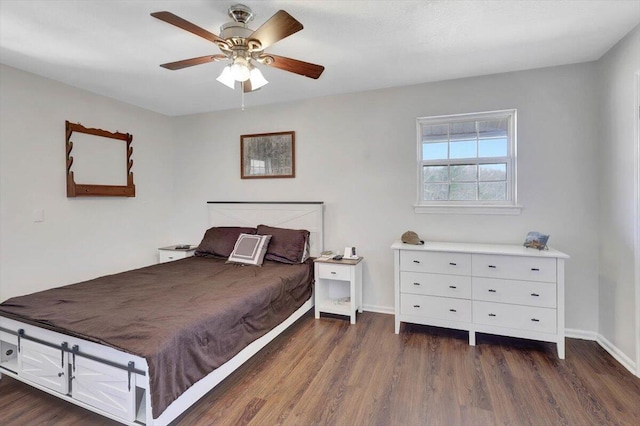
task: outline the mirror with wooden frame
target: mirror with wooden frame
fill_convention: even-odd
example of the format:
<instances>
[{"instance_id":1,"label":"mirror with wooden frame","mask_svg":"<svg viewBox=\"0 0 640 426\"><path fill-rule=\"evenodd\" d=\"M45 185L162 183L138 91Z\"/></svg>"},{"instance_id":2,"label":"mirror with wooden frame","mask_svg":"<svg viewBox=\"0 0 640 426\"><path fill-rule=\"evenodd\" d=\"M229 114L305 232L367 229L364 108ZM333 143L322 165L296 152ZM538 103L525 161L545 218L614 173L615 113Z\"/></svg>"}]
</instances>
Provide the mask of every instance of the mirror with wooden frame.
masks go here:
<instances>
[{"instance_id":1,"label":"mirror with wooden frame","mask_svg":"<svg viewBox=\"0 0 640 426\"><path fill-rule=\"evenodd\" d=\"M133 150L131 146L133 136L129 133L111 132L94 128L88 128L78 123L72 123L66 120L65 124L66 136L66 163L67 197L90 196L114 196L135 197L135 187L131 170L133 163L131 158ZM76 140L76 163L73 172L71 169L74 164L74 157L70 155L75 144L71 139L73 133ZM110 140L122 141L126 144L122 146L109 145ZM75 172L83 172L79 174L81 180L88 183L75 183ZM94 164L89 160L92 155L96 156ZM125 152L121 153L123 147Z\"/></svg>"}]
</instances>

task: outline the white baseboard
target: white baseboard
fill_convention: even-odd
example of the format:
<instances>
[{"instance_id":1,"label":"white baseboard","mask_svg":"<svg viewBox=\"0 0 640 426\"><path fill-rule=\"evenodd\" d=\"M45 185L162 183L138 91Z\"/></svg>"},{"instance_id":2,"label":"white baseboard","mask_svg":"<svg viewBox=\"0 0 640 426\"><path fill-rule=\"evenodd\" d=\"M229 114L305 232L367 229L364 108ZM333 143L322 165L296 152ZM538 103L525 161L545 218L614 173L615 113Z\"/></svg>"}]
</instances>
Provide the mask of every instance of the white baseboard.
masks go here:
<instances>
[{"instance_id":1,"label":"white baseboard","mask_svg":"<svg viewBox=\"0 0 640 426\"><path fill-rule=\"evenodd\" d=\"M639 377L637 371L635 362L607 339L602 335L596 332L574 329L565 329L565 337L572 338L595 341L617 361L633 374Z\"/></svg>"},{"instance_id":2,"label":"white baseboard","mask_svg":"<svg viewBox=\"0 0 640 426\"><path fill-rule=\"evenodd\" d=\"M565 329L565 337L585 340L596 341L598 340L598 333L592 331L588 331L576 329Z\"/></svg>"},{"instance_id":3,"label":"white baseboard","mask_svg":"<svg viewBox=\"0 0 640 426\"><path fill-rule=\"evenodd\" d=\"M371 305L363 305L363 310L365 311L394 315L396 310L392 307L385 306Z\"/></svg>"},{"instance_id":4,"label":"white baseboard","mask_svg":"<svg viewBox=\"0 0 640 426\"><path fill-rule=\"evenodd\" d=\"M636 366L634 361L620 350L602 335L598 334L596 341L615 359L626 368L633 374L639 377L637 371Z\"/></svg>"}]
</instances>

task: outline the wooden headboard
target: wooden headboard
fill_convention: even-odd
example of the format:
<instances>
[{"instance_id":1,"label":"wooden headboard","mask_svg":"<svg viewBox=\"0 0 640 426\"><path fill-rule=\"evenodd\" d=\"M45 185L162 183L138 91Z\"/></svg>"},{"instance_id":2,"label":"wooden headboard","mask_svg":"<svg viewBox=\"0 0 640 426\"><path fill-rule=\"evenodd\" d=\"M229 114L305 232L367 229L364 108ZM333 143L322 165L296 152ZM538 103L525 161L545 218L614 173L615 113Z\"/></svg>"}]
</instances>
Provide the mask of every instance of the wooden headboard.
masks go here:
<instances>
[{"instance_id":1,"label":"wooden headboard","mask_svg":"<svg viewBox=\"0 0 640 426\"><path fill-rule=\"evenodd\" d=\"M246 226L255 227L261 224L276 227L295 229L307 229L310 233L310 255L317 258L324 249L324 202L226 202L208 201L208 213L210 226Z\"/></svg>"}]
</instances>

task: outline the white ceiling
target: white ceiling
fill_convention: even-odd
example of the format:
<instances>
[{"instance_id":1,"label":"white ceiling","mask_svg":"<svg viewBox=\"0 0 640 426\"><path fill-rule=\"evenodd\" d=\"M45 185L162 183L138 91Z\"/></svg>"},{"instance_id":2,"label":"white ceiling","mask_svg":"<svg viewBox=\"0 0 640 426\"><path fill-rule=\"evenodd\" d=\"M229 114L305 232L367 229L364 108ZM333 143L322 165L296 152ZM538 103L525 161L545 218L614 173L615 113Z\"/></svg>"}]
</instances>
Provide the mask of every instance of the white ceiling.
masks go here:
<instances>
[{"instance_id":1,"label":"white ceiling","mask_svg":"<svg viewBox=\"0 0 640 426\"><path fill-rule=\"evenodd\" d=\"M255 29L280 9L286 10L304 25L304 29L268 48L268 52L326 66L324 74L316 80L264 66L260 68L270 84L245 96L246 107L336 94L597 60L640 22L640 0L590 0L406 1L253 0L241 2L254 10L255 18L250 27ZM154 1L136 0L0 0L0 62L80 88L171 116L238 108L241 103L240 91L227 88L215 80L225 65L219 62L173 71L160 68L159 64L220 52L215 44L149 16L151 12L167 10L218 35L220 24L228 22L227 9L235 0Z\"/></svg>"}]
</instances>

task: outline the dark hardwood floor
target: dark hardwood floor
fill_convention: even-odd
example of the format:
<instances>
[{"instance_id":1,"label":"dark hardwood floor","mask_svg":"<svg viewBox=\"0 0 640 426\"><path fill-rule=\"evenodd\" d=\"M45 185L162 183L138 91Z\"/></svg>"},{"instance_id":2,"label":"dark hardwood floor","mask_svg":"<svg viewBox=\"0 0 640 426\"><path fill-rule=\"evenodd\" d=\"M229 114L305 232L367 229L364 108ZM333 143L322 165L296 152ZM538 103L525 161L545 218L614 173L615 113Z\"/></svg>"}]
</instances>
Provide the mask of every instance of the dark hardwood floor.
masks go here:
<instances>
[{"instance_id":1,"label":"dark hardwood floor","mask_svg":"<svg viewBox=\"0 0 640 426\"><path fill-rule=\"evenodd\" d=\"M627 371L594 342L567 338L566 360L558 360L554 344L479 334L476 347L467 346L467 332L404 324L400 335L393 334L393 316L371 313L359 314L356 326L341 318L324 317L316 321L310 312L241 368L202 399L175 423L182 425L231 425L240 424L263 425L507 425L640 425L640 380ZM4 376L0 384L0 425L106 425L115 423Z\"/></svg>"}]
</instances>

